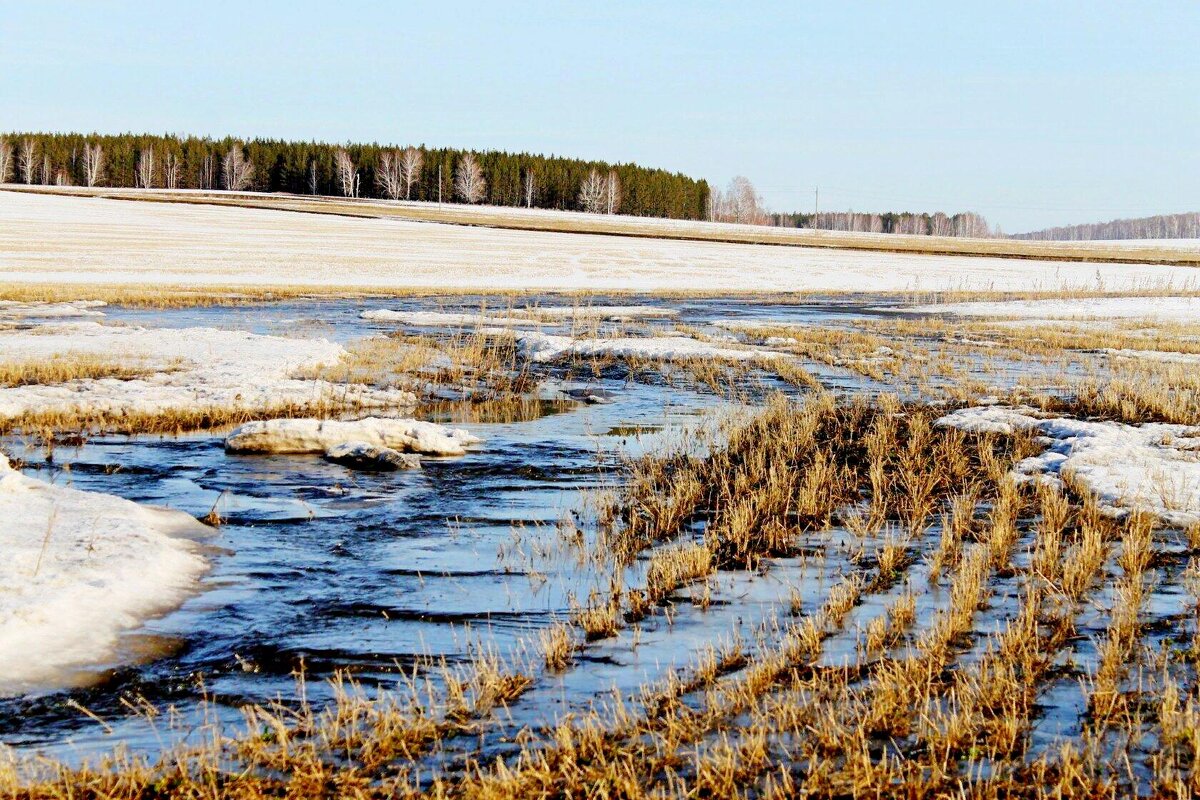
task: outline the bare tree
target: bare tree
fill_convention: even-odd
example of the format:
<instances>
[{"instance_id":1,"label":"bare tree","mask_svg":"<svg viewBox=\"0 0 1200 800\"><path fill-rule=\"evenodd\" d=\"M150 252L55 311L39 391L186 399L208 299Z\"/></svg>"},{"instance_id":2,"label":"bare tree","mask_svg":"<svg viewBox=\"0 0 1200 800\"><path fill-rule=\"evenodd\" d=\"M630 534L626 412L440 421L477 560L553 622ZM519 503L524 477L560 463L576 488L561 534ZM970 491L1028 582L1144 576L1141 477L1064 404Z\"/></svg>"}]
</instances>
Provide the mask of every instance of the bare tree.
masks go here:
<instances>
[{"instance_id":1,"label":"bare tree","mask_svg":"<svg viewBox=\"0 0 1200 800\"><path fill-rule=\"evenodd\" d=\"M579 198L582 210L588 213L602 213L604 208L606 180L593 168L581 183Z\"/></svg>"},{"instance_id":2,"label":"bare tree","mask_svg":"<svg viewBox=\"0 0 1200 800\"><path fill-rule=\"evenodd\" d=\"M153 188L155 172L154 157L154 152L152 148L146 148L141 150L138 157L135 175L137 184L140 188Z\"/></svg>"},{"instance_id":3,"label":"bare tree","mask_svg":"<svg viewBox=\"0 0 1200 800\"><path fill-rule=\"evenodd\" d=\"M471 204L479 202L483 199L486 193L486 184L482 169L473 154L467 153L460 160L455 171L455 188L457 195L466 202Z\"/></svg>"},{"instance_id":4,"label":"bare tree","mask_svg":"<svg viewBox=\"0 0 1200 800\"><path fill-rule=\"evenodd\" d=\"M86 187L94 187L99 183L103 169L103 152L99 143L94 144L86 143L83 150L83 174Z\"/></svg>"},{"instance_id":5,"label":"bare tree","mask_svg":"<svg viewBox=\"0 0 1200 800\"><path fill-rule=\"evenodd\" d=\"M389 199L396 200L403 194L404 185L401 153L394 151L382 152L379 166L376 172L375 179L377 190Z\"/></svg>"},{"instance_id":6,"label":"bare tree","mask_svg":"<svg viewBox=\"0 0 1200 800\"><path fill-rule=\"evenodd\" d=\"M319 186L317 163L315 158L309 161L308 170L308 187L311 195L317 195Z\"/></svg>"},{"instance_id":7,"label":"bare tree","mask_svg":"<svg viewBox=\"0 0 1200 800\"><path fill-rule=\"evenodd\" d=\"M348 152L343 149L338 149L335 154L334 161L338 184L343 196L352 197L357 194L358 174L355 166Z\"/></svg>"},{"instance_id":8,"label":"bare tree","mask_svg":"<svg viewBox=\"0 0 1200 800\"><path fill-rule=\"evenodd\" d=\"M615 170L610 170L605 182L604 197L605 206L607 214L615 214L620 206L620 185L619 178Z\"/></svg>"},{"instance_id":9,"label":"bare tree","mask_svg":"<svg viewBox=\"0 0 1200 800\"><path fill-rule=\"evenodd\" d=\"M52 164L49 154L44 154L41 172L41 181L43 185L51 185L53 176Z\"/></svg>"},{"instance_id":10,"label":"bare tree","mask_svg":"<svg viewBox=\"0 0 1200 800\"><path fill-rule=\"evenodd\" d=\"M69 173L64 169L58 169L54 175L54 183L58 186L68 186L72 185L71 179Z\"/></svg>"},{"instance_id":11,"label":"bare tree","mask_svg":"<svg viewBox=\"0 0 1200 800\"><path fill-rule=\"evenodd\" d=\"M202 160L199 179L200 188L205 189L214 189L216 181L216 159L214 155L210 153L206 153Z\"/></svg>"},{"instance_id":12,"label":"bare tree","mask_svg":"<svg viewBox=\"0 0 1200 800\"><path fill-rule=\"evenodd\" d=\"M248 188L253 174L253 164L245 159L241 146L233 145L222 160L222 175L226 190L241 191Z\"/></svg>"},{"instance_id":13,"label":"bare tree","mask_svg":"<svg viewBox=\"0 0 1200 800\"><path fill-rule=\"evenodd\" d=\"M0 138L0 183L7 183L12 174L13 166L13 151L11 145L7 139Z\"/></svg>"},{"instance_id":14,"label":"bare tree","mask_svg":"<svg viewBox=\"0 0 1200 800\"><path fill-rule=\"evenodd\" d=\"M418 183L423 163L423 152L415 147L409 146L403 151L400 161L401 170L405 187L405 199L411 199L411 192L413 185Z\"/></svg>"},{"instance_id":15,"label":"bare tree","mask_svg":"<svg viewBox=\"0 0 1200 800\"><path fill-rule=\"evenodd\" d=\"M166 189L177 189L180 167L178 158L174 153L168 152L164 159L164 181Z\"/></svg>"},{"instance_id":16,"label":"bare tree","mask_svg":"<svg viewBox=\"0 0 1200 800\"><path fill-rule=\"evenodd\" d=\"M527 208L531 208L534 197L536 193L536 181L534 173L531 168L526 168L523 180L523 200Z\"/></svg>"},{"instance_id":17,"label":"bare tree","mask_svg":"<svg viewBox=\"0 0 1200 800\"><path fill-rule=\"evenodd\" d=\"M26 184L33 184L36 170L36 147L34 142L30 137L22 141L18 155L18 168L22 181Z\"/></svg>"}]
</instances>

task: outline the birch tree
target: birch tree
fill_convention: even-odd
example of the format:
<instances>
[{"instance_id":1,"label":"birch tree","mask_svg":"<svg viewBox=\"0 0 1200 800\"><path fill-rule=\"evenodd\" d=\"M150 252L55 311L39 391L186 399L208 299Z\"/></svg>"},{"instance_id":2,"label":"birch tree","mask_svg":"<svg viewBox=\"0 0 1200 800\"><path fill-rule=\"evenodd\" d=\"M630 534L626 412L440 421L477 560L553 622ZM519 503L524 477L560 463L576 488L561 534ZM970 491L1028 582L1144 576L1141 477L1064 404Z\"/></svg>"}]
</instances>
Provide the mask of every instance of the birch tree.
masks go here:
<instances>
[{"instance_id":1,"label":"birch tree","mask_svg":"<svg viewBox=\"0 0 1200 800\"><path fill-rule=\"evenodd\" d=\"M180 166L178 158L174 153L168 152L164 159L164 181L166 189L176 189L178 185Z\"/></svg>"},{"instance_id":2,"label":"birch tree","mask_svg":"<svg viewBox=\"0 0 1200 800\"><path fill-rule=\"evenodd\" d=\"M51 160L49 154L44 154L43 157L41 172L40 171L42 185L51 185L53 181L52 166Z\"/></svg>"},{"instance_id":3,"label":"birch tree","mask_svg":"<svg viewBox=\"0 0 1200 800\"><path fill-rule=\"evenodd\" d=\"M356 167L349 154L345 149L340 149L335 152L334 163L338 185L343 196L348 197L355 197L357 186L357 172Z\"/></svg>"},{"instance_id":4,"label":"birch tree","mask_svg":"<svg viewBox=\"0 0 1200 800\"><path fill-rule=\"evenodd\" d=\"M28 138L22 141L18 154L18 170L22 181L26 184L33 184L36 170L36 146L32 139Z\"/></svg>"},{"instance_id":5,"label":"birch tree","mask_svg":"<svg viewBox=\"0 0 1200 800\"><path fill-rule=\"evenodd\" d=\"M388 198L394 200L399 199L404 193L404 184L401 153L394 151L382 153L375 178L377 191Z\"/></svg>"},{"instance_id":6,"label":"birch tree","mask_svg":"<svg viewBox=\"0 0 1200 800\"><path fill-rule=\"evenodd\" d=\"M11 146L7 139L0 138L0 183L7 183L12 174L13 168L13 151Z\"/></svg>"},{"instance_id":7,"label":"birch tree","mask_svg":"<svg viewBox=\"0 0 1200 800\"><path fill-rule=\"evenodd\" d=\"M582 210L588 213L602 213L605 206L606 180L593 168L582 182L580 187L579 200Z\"/></svg>"},{"instance_id":8,"label":"birch tree","mask_svg":"<svg viewBox=\"0 0 1200 800\"><path fill-rule=\"evenodd\" d=\"M523 179L523 200L527 208L531 208L536 192L536 179L533 170L527 167Z\"/></svg>"},{"instance_id":9,"label":"birch tree","mask_svg":"<svg viewBox=\"0 0 1200 800\"><path fill-rule=\"evenodd\" d=\"M607 214L615 214L620 206L620 185L619 178L615 170L610 170L605 182L604 195L605 209Z\"/></svg>"},{"instance_id":10,"label":"birch tree","mask_svg":"<svg viewBox=\"0 0 1200 800\"><path fill-rule=\"evenodd\" d=\"M144 188L153 188L155 172L154 159L154 152L152 148L145 148L140 151L137 162L135 174L137 186Z\"/></svg>"},{"instance_id":11,"label":"birch tree","mask_svg":"<svg viewBox=\"0 0 1200 800\"><path fill-rule=\"evenodd\" d=\"M206 153L202 160L199 179L200 188L205 189L214 189L216 181L216 159L212 154Z\"/></svg>"},{"instance_id":12,"label":"birch tree","mask_svg":"<svg viewBox=\"0 0 1200 800\"><path fill-rule=\"evenodd\" d=\"M473 154L467 153L460 160L455 171L455 187L457 195L467 203L472 204L480 202L486 194L486 184L481 167Z\"/></svg>"},{"instance_id":13,"label":"birch tree","mask_svg":"<svg viewBox=\"0 0 1200 800\"><path fill-rule=\"evenodd\" d=\"M406 199L411 199L412 187L418 182L423 163L423 152L415 147L409 146L403 152L400 159L400 165L404 183Z\"/></svg>"},{"instance_id":14,"label":"birch tree","mask_svg":"<svg viewBox=\"0 0 1200 800\"><path fill-rule=\"evenodd\" d=\"M307 178L308 188L311 195L315 195L318 193L319 183L316 158L309 160Z\"/></svg>"},{"instance_id":15,"label":"birch tree","mask_svg":"<svg viewBox=\"0 0 1200 800\"><path fill-rule=\"evenodd\" d=\"M226 189L232 191L242 191L249 187L253 174L253 164L245 159L244 154L241 147L235 145L231 147L222 160L222 176Z\"/></svg>"},{"instance_id":16,"label":"birch tree","mask_svg":"<svg viewBox=\"0 0 1200 800\"><path fill-rule=\"evenodd\" d=\"M84 145L82 163L85 186L94 187L99 183L103 169L103 151L99 143L93 144L88 143Z\"/></svg>"}]
</instances>

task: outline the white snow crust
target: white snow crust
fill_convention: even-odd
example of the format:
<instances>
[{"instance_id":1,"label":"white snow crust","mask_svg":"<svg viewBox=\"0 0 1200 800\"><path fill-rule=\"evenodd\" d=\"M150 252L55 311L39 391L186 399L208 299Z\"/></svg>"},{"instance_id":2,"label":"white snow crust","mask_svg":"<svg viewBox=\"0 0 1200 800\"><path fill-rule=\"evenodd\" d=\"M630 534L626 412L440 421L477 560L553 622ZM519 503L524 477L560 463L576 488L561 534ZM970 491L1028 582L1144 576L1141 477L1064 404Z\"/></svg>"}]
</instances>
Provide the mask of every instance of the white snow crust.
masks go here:
<instances>
[{"instance_id":1,"label":"white snow crust","mask_svg":"<svg viewBox=\"0 0 1200 800\"><path fill-rule=\"evenodd\" d=\"M76 380L57 385L34 385L0 388L0 418L17 416L28 411L99 411L114 414L217 407L230 408L267 408L277 404L315 402L332 397L346 399L367 408L412 407L416 398L408 392L359 386L346 386L292 377L299 371L337 362L345 349L324 339L289 338L201 327L177 329L108 325L93 321L46 323L32 328L0 329L0 359L19 361L47 358L61 353L86 353L121 360L157 371L128 381L113 378Z\"/></svg>"},{"instance_id":2,"label":"white snow crust","mask_svg":"<svg viewBox=\"0 0 1200 800\"><path fill-rule=\"evenodd\" d=\"M690 337L670 336L639 338L626 337L610 338L577 338L534 332L513 332L503 329L484 329L484 332L495 334L512 333L526 357L535 362L551 362L570 356L597 356L638 357L663 360L682 360L692 358L712 358L726 360L741 360L778 357L783 354L768 350L723 348Z\"/></svg>"},{"instance_id":3,"label":"white snow crust","mask_svg":"<svg viewBox=\"0 0 1200 800\"><path fill-rule=\"evenodd\" d=\"M349 442L361 443L400 451L432 455L463 455L468 447L482 440L467 431L422 421L371 417L354 421L306 419L277 419L247 423L230 433L225 440L226 451L237 453L325 453L335 446Z\"/></svg>"},{"instance_id":4,"label":"white snow crust","mask_svg":"<svg viewBox=\"0 0 1200 800\"><path fill-rule=\"evenodd\" d=\"M937 424L972 431L1010 434L1022 430L1035 430L1048 449L1041 454L1020 461L1013 469L1018 477L1059 483L1068 475L1095 495L1104 511L1118 517L1132 510L1151 512L1170 525L1188 526L1200 520L1200 428L1158 423L1131 425L1110 421L1094 422L1062 417L1042 417L1034 409L999 406L965 408L940 418Z\"/></svg>"},{"instance_id":5,"label":"white snow crust","mask_svg":"<svg viewBox=\"0 0 1200 800\"><path fill-rule=\"evenodd\" d=\"M1155 297L1111 297L952 303L923 305L886 309L906 313L939 314L973 317L998 317L1037 321L1074 320L1151 320L1159 322L1200 323L1200 297L1176 296Z\"/></svg>"},{"instance_id":6,"label":"white snow crust","mask_svg":"<svg viewBox=\"0 0 1200 800\"><path fill-rule=\"evenodd\" d=\"M1154 285L1183 290L1197 281L1194 267L1047 261L967 256L948 256L655 239L652 233L696 226L715 231L713 224L641 219L629 221L641 229L638 237L505 229L389 219L363 219L258 209L0 192L0 274L10 281L66 283L126 283L164 285L266 284L493 289L684 291L837 291L857 292L954 290L1025 291L1098 288L1119 291ZM821 235L831 243L857 235ZM477 213L463 206L457 214Z\"/></svg>"},{"instance_id":7,"label":"white snow crust","mask_svg":"<svg viewBox=\"0 0 1200 800\"><path fill-rule=\"evenodd\" d=\"M57 486L20 474L0 455L0 632L0 696L68 683L78 669L107 662L116 655L120 634L140 625L148 618L176 608L193 590L208 564L193 539L209 533L206 527L183 512L144 506L111 495Z\"/></svg>"}]
</instances>

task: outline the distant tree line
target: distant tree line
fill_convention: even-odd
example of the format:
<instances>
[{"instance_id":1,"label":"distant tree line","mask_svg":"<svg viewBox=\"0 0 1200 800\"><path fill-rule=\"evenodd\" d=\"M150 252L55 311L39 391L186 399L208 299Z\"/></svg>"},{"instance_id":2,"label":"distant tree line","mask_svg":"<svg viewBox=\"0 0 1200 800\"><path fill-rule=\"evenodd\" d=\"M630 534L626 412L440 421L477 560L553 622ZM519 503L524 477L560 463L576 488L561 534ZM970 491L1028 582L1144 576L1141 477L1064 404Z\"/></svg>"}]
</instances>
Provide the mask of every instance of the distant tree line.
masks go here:
<instances>
[{"instance_id":1,"label":"distant tree line","mask_svg":"<svg viewBox=\"0 0 1200 800\"><path fill-rule=\"evenodd\" d=\"M1187 239L1200 238L1200 212L1112 220L1108 222L1055 227L1013 236L1018 239L1064 241L1140 239Z\"/></svg>"},{"instance_id":2,"label":"distant tree line","mask_svg":"<svg viewBox=\"0 0 1200 800\"><path fill-rule=\"evenodd\" d=\"M852 231L885 234L897 234L968 237L989 237L1002 235L998 229L992 230L984 217L973 212L967 212L950 215L940 212L932 213L861 213L849 211L845 212L833 212L777 214L772 215L774 224L778 226L838 231Z\"/></svg>"},{"instance_id":3,"label":"distant tree line","mask_svg":"<svg viewBox=\"0 0 1200 800\"><path fill-rule=\"evenodd\" d=\"M560 157L498 151L472 152L453 148L395 147L373 144L334 144L277 140L138 134L101 135L97 134L16 132L0 135L0 182L15 181L28 184L276 191L304 194L493 204L701 220L709 213L709 187L706 181L659 169Z\"/></svg>"}]
</instances>

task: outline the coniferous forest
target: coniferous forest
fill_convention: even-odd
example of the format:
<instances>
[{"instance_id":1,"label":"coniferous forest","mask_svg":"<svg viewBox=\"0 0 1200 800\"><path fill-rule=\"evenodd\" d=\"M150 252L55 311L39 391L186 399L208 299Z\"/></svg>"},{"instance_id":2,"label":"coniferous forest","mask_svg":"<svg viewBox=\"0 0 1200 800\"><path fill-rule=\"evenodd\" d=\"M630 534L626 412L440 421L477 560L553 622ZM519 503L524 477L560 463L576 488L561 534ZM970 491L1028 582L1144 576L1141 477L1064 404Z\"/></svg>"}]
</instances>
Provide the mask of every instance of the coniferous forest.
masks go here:
<instances>
[{"instance_id":1,"label":"coniferous forest","mask_svg":"<svg viewBox=\"0 0 1200 800\"><path fill-rule=\"evenodd\" d=\"M496 151L473 152L461 149L311 142L124 133L119 135L14 132L0 135L11 156L7 178L22 183L192 189L236 188L255 191L342 196L379 197L398 196L391 188L401 179L399 197L420 201L477 202L495 205L574 210L584 208L581 190L590 177L603 176L610 201L605 207L610 213L701 220L708 210L709 184L678 173L631 164L614 164L563 157ZM468 198L457 181L469 165L477 174ZM405 181L400 165L406 152L410 153L411 181ZM94 164L97 145L99 149L99 170Z\"/></svg>"}]
</instances>

